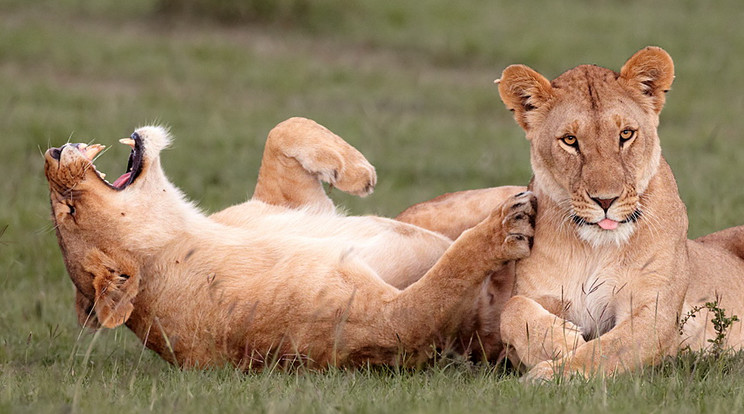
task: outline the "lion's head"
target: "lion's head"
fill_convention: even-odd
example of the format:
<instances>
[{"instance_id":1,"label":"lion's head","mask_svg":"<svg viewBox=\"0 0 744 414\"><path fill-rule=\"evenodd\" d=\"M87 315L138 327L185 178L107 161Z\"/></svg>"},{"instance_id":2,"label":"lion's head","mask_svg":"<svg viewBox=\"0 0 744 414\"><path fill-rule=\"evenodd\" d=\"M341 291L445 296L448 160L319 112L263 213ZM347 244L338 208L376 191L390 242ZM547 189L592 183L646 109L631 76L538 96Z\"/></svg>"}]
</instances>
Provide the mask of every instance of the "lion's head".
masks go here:
<instances>
[{"instance_id":1,"label":"lion's head","mask_svg":"<svg viewBox=\"0 0 744 414\"><path fill-rule=\"evenodd\" d=\"M665 51L656 47L647 47L631 57L618 73L598 66L582 65L568 71L551 82L535 71L523 65L512 65L505 69L499 82L499 92L507 108L511 110L531 144L531 161L534 174L534 185L537 192L548 196L559 206L565 219L573 222L580 238L594 246L610 243L623 244L633 234L638 220L644 219L642 197L661 162L661 150L657 133L658 117L674 77L673 61Z\"/></svg>"},{"instance_id":2,"label":"lion's head","mask_svg":"<svg viewBox=\"0 0 744 414\"><path fill-rule=\"evenodd\" d=\"M169 143L168 132L159 127L144 127L134 132L131 137L120 141L132 147L125 173L112 183L107 182L92 163L104 147L100 145L68 144L47 150L45 154L45 174L49 184L52 215L59 243L68 272L77 290L76 307L80 323L92 327L104 326L112 327L124 322L132 312L131 302L139 286L139 270L131 257L131 251L147 244L150 230L147 224L157 216L157 207L147 201L153 197L142 195L145 190L150 194L153 187L168 189L169 185L160 168L159 153ZM129 236L125 241L122 235Z\"/></svg>"}]
</instances>

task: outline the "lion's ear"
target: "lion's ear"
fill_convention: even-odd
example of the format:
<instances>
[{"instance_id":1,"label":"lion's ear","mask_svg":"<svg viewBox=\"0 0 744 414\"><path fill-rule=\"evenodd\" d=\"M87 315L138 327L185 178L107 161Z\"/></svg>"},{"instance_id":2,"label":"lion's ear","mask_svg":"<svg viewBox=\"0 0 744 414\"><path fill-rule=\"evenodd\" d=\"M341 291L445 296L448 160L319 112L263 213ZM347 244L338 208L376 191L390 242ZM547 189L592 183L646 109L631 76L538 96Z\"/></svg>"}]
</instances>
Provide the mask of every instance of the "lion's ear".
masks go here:
<instances>
[{"instance_id":1,"label":"lion's ear","mask_svg":"<svg viewBox=\"0 0 744 414\"><path fill-rule=\"evenodd\" d=\"M82 326L92 329L99 329L101 326L98 321L97 316L94 310L94 303L79 291L76 291L75 306L79 324Z\"/></svg>"},{"instance_id":2,"label":"lion's ear","mask_svg":"<svg viewBox=\"0 0 744 414\"><path fill-rule=\"evenodd\" d=\"M633 55L623 66L620 72L620 79L632 90L640 92L643 97L648 100L652 110L658 114L663 108L665 101L665 94L671 87L674 77L674 64L669 54L659 47L646 47Z\"/></svg>"},{"instance_id":3,"label":"lion's ear","mask_svg":"<svg viewBox=\"0 0 744 414\"><path fill-rule=\"evenodd\" d=\"M499 85L499 93L503 102L510 111L514 112L514 116L516 120L523 129L528 130L534 125L535 120L533 115L536 110L547 104L553 95L552 87L549 81L539 73L524 65L511 65L504 70L501 77L497 82Z\"/></svg>"},{"instance_id":4,"label":"lion's ear","mask_svg":"<svg viewBox=\"0 0 744 414\"><path fill-rule=\"evenodd\" d=\"M95 301L93 305L98 321L102 326L109 328L117 327L127 321L134 309L133 301L139 290L139 272L135 262L123 254L107 254L98 249L92 249L86 256L84 267L86 271L93 275L93 286L95 290Z\"/></svg>"}]
</instances>

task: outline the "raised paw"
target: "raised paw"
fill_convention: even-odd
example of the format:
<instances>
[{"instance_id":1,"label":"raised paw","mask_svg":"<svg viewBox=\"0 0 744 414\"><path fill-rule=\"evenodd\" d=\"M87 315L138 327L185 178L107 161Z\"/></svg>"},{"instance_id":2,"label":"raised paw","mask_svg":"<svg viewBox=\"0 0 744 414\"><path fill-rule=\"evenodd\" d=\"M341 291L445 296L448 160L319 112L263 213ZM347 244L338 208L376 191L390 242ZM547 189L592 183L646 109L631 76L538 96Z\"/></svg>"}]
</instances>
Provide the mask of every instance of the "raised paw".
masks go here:
<instances>
[{"instance_id":1,"label":"raised paw","mask_svg":"<svg viewBox=\"0 0 744 414\"><path fill-rule=\"evenodd\" d=\"M327 195L321 182L326 182L343 191L360 196L366 196L372 192L376 183L376 174L374 168L361 153L325 127L309 119L294 117L280 123L269 133L255 190L252 199L271 204L294 208L313 207L333 211L333 203Z\"/></svg>"},{"instance_id":2,"label":"raised paw","mask_svg":"<svg viewBox=\"0 0 744 414\"><path fill-rule=\"evenodd\" d=\"M456 241L458 244L467 245L473 254L484 259L488 263L502 263L523 258L529 256L534 234L534 227L537 205L535 196L530 192L522 192L505 200L501 205L492 211L490 215L477 225L469 230L465 231Z\"/></svg>"},{"instance_id":3,"label":"raised paw","mask_svg":"<svg viewBox=\"0 0 744 414\"><path fill-rule=\"evenodd\" d=\"M503 241L501 243L501 254L502 258L511 260L520 259L529 256L532 245L534 234L535 217L537 210L537 200L532 192L527 191L518 194L506 200L497 211L491 214L496 215L495 219L500 218L500 235Z\"/></svg>"},{"instance_id":4,"label":"raised paw","mask_svg":"<svg viewBox=\"0 0 744 414\"><path fill-rule=\"evenodd\" d=\"M366 196L372 192L376 184L377 179L375 169L360 152L337 135L321 125L311 120L303 118L291 118L277 126L270 136L271 144L279 146L282 153L291 158L295 158L306 171L320 180L324 181L345 192L359 196ZM279 140L276 136L291 137L290 139Z\"/></svg>"},{"instance_id":5,"label":"raised paw","mask_svg":"<svg viewBox=\"0 0 744 414\"><path fill-rule=\"evenodd\" d=\"M364 156L351 146L349 146L342 151L341 163L341 168L334 170L334 178L328 182L344 192L363 197L370 194L374 189L377 180L375 168L368 162Z\"/></svg>"}]
</instances>

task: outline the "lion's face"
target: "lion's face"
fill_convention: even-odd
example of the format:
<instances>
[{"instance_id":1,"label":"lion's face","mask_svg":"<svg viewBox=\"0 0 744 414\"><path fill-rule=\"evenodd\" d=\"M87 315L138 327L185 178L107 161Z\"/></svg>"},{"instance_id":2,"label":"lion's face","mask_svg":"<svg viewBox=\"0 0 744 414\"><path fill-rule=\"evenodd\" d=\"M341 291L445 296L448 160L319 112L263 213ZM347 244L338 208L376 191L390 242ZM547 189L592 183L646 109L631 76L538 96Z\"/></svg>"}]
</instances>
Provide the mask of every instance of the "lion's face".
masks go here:
<instances>
[{"instance_id":1,"label":"lion's face","mask_svg":"<svg viewBox=\"0 0 744 414\"><path fill-rule=\"evenodd\" d=\"M119 258L125 255L127 247L120 237L130 231L147 211L133 201L140 199L137 193L149 174L162 146L153 145L157 151L145 151L146 137L154 135L168 137L164 131L152 127L139 130L123 142L132 147L126 172L112 183L107 182L93 164L95 158L104 147L100 145L68 144L47 150L45 154L45 174L49 184L52 215L59 243L68 272L77 290L76 305L80 321L88 326L97 327L96 313L100 313L98 306L104 302L100 294L108 288L108 280L95 280L91 269L87 264L93 254ZM115 274L112 269L112 278L138 273L136 268L130 268ZM131 264L131 260L117 260L117 262Z\"/></svg>"},{"instance_id":2,"label":"lion's face","mask_svg":"<svg viewBox=\"0 0 744 414\"><path fill-rule=\"evenodd\" d=\"M661 153L657 132L658 114L663 105L665 93L674 78L671 58L660 48L647 48L634 55L618 73L600 67L584 65L570 70L551 82L526 66L511 66L504 71L499 87L502 98L526 132L531 144L531 160L537 189L548 196L558 205L562 220L575 226L579 238L595 246L610 243L623 244L633 234L637 221L644 219L642 197L659 165Z\"/></svg>"},{"instance_id":3,"label":"lion's face","mask_svg":"<svg viewBox=\"0 0 744 414\"><path fill-rule=\"evenodd\" d=\"M107 183L93 166L93 158L104 148L99 145L88 146L84 144L67 144L59 148L51 148L45 152L45 173L49 184L52 215L58 239L69 274L79 293L92 303L96 299L91 277L83 268L84 257L90 249L100 245L110 244L110 234L116 232L116 222L98 213L102 211L112 211L116 209L114 192L119 191Z\"/></svg>"}]
</instances>

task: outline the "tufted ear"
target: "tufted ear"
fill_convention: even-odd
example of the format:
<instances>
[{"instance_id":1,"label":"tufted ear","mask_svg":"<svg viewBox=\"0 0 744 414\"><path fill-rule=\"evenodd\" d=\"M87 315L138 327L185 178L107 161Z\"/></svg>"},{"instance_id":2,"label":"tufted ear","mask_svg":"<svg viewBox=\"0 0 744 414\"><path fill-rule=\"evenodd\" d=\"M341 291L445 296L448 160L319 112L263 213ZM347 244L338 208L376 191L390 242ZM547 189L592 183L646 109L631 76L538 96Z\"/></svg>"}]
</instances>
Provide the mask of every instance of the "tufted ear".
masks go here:
<instances>
[{"instance_id":1,"label":"tufted ear","mask_svg":"<svg viewBox=\"0 0 744 414\"><path fill-rule=\"evenodd\" d=\"M93 306L98 321L103 327L114 328L126 322L134 309L133 301L139 290L139 271L134 260L122 254L107 254L98 249L92 249L86 256L83 269L93 275L93 284L95 291L95 299Z\"/></svg>"},{"instance_id":2,"label":"tufted ear","mask_svg":"<svg viewBox=\"0 0 744 414\"><path fill-rule=\"evenodd\" d=\"M639 92L648 103L653 111L658 114L664 106L666 93L670 88L674 79L674 64L669 54L659 47L653 47L649 46L635 53L623 66L618 80L622 82L630 89Z\"/></svg>"},{"instance_id":3,"label":"tufted ear","mask_svg":"<svg viewBox=\"0 0 744 414\"><path fill-rule=\"evenodd\" d=\"M499 93L502 100L508 109L514 113L514 117L521 127L527 131L535 124L534 111L547 104L553 96L553 90L549 81L537 72L530 68L524 65L511 65L504 70L500 79L496 81L499 85Z\"/></svg>"}]
</instances>

